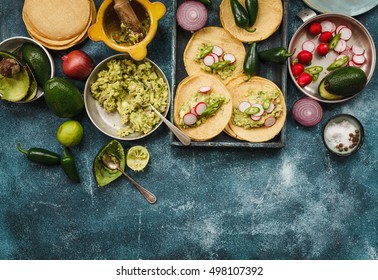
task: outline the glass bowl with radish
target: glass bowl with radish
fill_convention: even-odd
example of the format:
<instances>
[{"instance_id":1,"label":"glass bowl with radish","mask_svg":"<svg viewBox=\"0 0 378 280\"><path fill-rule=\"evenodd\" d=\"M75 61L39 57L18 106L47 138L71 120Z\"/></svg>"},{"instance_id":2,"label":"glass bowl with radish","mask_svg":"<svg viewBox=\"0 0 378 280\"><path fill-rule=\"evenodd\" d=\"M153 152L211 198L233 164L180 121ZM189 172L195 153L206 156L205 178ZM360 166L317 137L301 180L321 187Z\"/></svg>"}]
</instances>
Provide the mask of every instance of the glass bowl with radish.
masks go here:
<instances>
[{"instance_id":1,"label":"glass bowl with radish","mask_svg":"<svg viewBox=\"0 0 378 280\"><path fill-rule=\"evenodd\" d=\"M314 16L306 20L293 35L288 48L290 52L295 51L289 62L289 73L295 85L301 91L306 95L318 101L328 103L335 103L344 102L352 98L362 91L372 77L374 71L376 60L376 55L375 46L372 37L364 26L358 21L351 17L339 14L324 14L316 15L314 12ZM339 70L348 66L348 70ZM348 74L337 74L342 71ZM358 85L354 89L353 84Z\"/></svg>"}]
</instances>

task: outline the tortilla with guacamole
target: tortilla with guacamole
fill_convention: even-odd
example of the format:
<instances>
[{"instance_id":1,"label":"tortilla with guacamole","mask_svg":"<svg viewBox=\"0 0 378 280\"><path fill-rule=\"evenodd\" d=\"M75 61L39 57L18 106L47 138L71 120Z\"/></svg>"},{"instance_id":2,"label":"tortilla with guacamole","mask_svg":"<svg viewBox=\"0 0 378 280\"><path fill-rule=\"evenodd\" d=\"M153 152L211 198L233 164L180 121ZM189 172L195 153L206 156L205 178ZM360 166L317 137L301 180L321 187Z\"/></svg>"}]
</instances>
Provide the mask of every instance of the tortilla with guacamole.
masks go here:
<instances>
[{"instance_id":1,"label":"tortilla with guacamole","mask_svg":"<svg viewBox=\"0 0 378 280\"><path fill-rule=\"evenodd\" d=\"M230 121L226 127L225 132L234 138L251 142L265 142L270 140L280 133L284 125L287 111L284 95L277 85L271 81L262 77L254 76L248 81L246 75L240 75L230 81L227 85L228 90L232 96L232 103L233 111Z\"/></svg>"},{"instance_id":2,"label":"tortilla with guacamole","mask_svg":"<svg viewBox=\"0 0 378 280\"><path fill-rule=\"evenodd\" d=\"M222 82L210 75L202 74L204 75L194 75L186 77L178 86L176 92L174 102L174 121L175 125L190 137L194 141L206 141L216 136L222 132L229 121L232 113L232 105L230 93Z\"/></svg>"}]
</instances>

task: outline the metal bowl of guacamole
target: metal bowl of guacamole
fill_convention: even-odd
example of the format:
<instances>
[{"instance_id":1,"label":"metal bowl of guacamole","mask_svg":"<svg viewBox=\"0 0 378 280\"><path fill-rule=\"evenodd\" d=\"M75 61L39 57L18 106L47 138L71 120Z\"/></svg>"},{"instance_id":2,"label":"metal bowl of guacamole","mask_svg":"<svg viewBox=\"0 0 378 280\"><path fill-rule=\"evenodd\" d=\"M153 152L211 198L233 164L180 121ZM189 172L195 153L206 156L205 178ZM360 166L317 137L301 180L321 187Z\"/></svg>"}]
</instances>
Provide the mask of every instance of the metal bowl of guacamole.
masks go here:
<instances>
[{"instance_id":1,"label":"metal bowl of guacamole","mask_svg":"<svg viewBox=\"0 0 378 280\"><path fill-rule=\"evenodd\" d=\"M168 112L170 104L170 89L168 81L162 70L153 62L147 58L140 61L135 61L127 54L118 54L107 58L97 65L89 76L85 85L84 94L85 107L88 115L93 124L103 133L113 138L120 140L134 140L142 138L152 133L160 126L162 122L158 115L151 110L149 104L152 104L162 115L166 116Z\"/></svg>"}]
</instances>

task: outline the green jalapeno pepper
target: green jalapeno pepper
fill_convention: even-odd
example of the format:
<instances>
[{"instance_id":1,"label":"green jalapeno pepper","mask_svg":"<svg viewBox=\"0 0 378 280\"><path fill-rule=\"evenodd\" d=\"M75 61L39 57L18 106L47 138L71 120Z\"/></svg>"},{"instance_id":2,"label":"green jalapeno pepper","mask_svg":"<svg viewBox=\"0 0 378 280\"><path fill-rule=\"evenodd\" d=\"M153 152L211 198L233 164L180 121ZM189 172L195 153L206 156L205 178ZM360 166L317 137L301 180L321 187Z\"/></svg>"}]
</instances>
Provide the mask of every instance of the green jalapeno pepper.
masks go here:
<instances>
[{"instance_id":1,"label":"green jalapeno pepper","mask_svg":"<svg viewBox=\"0 0 378 280\"><path fill-rule=\"evenodd\" d=\"M350 58L346 55L344 55L337 59L331 64L327 67L327 70L330 71L335 70L344 66L348 63L349 59Z\"/></svg>"},{"instance_id":2,"label":"green jalapeno pepper","mask_svg":"<svg viewBox=\"0 0 378 280\"><path fill-rule=\"evenodd\" d=\"M244 29L249 32L253 32L257 29L253 28L252 30L248 29L249 23L249 18L248 13L245 9L239 2L238 0L230 0L231 7L235 22L237 26Z\"/></svg>"},{"instance_id":3,"label":"green jalapeno pepper","mask_svg":"<svg viewBox=\"0 0 378 280\"><path fill-rule=\"evenodd\" d=\"M340 33L336 35L335 35L331 40L328 45L329 49L329 50L333 50L335 48L339 41L341 37L341 33Z\"/></svg>"},{"instance_id":4,"label":"green jalapeno pepper","mask_svg":"<svg viewBox=\"0 0 378 280\"><path fill-rule=\"evenodd\" d=\"M258 0L245 0L246 9L249 17L249 25L252 26L253 26L255 22L257 17L258 7Z\"/></svg>"},{"instance_id":5,"label":"green jalapeno pepper","mask_svg":"<svg viewBox=\"0 0 378 280\"><path fill-rule=\"evenodd\" d=\"M210 116L216 112L222 105L224 102L224 100L222 99L220 99L215 102L209 105L201 115L201 117L206 117Z\"/></svg>"},{"instance_id":6,"label":"green jalapeno pepper","mask_svg":"<svg viewBox=\"0 0 378 280\"><path fill-rule=\"evenodd\" d=\"M288 58L292 56L295 52L295 48L293 51L294 52L289 52L283 47L278 47L270 49L262 51L261 51L258 53L259 57L262 61L271 62L281 64L285 63Z\"/></svg>"},{"instance_id":7,"label":"green jalapeno pepper","mask_svg":"<svg viewBox=\"0 0 378 280\"><path fill-rule=\"evenodd\" d=\"M244 62L243 67L244 72L248 77L247 81L254 75L257 73L259 65L258 62L259 62L259 58L257 50L257 46L256 42L253 42L247 52L245 58Z\"/></svg>"},{"instance_id":8,"label":"green jalapeno pepper","mask_svg":"<svg viewBox=\"0 0 378 280\"><path fill-rule=\"evenodd\" d=\"M210 66L211 68L211 69L215 70L219 70L222 69L230 64L230 61L226 60L224 61L220 61L215 63Z\"/></svg>"},{"instance_id":9,"label":"green jalapeno pepper","mask_svg":"<svg viewBox=\"0 0 378 280\"><path fill-rule=\"evenodd\" d=\"M198 0L204 4L209 6L210 4L211 6L211 0Z\"/></svg>"},{"instance_id":10,"label":"green jalapeno pepper","mask_svg":"<svg viewBox=\"0 0 378 280\"><path fill-rule=\"evenodd\" d=\"M323 67L321 66L311 66L313 67L309 67L305 68L305 72L306 72L313 75L315 74L319 74L322 70L323 72Z\"/></svg>"},{"instance_id":11,"label":"green jalapeno pepper","mask_svg":"<svg viewBox=\"0 0 378 280\"><path fill-rule=\"evenodd\" d=\"M65 147L63 157L61 157L60 163L63 170L69 178L70 179L75 182L78 183L80 182L80 178L78 174L74 157L68 152L66 148Z\"/></svg>"},{"instance_id":12,"label":"green jalapeno pepper","mask_svg":"<svg viewBox=\"0 0 378 280\"><path fill-rule=\"evenodd\" d=\"M28 150L24 150L22 149L20 144L17 145L19 151L25 154L29 160L30 160L34 162L46 165L52 165L59 164L60 162L60 155L51 151L45 149L39 148L31 148Z\"/></svg>"}]
</instances>

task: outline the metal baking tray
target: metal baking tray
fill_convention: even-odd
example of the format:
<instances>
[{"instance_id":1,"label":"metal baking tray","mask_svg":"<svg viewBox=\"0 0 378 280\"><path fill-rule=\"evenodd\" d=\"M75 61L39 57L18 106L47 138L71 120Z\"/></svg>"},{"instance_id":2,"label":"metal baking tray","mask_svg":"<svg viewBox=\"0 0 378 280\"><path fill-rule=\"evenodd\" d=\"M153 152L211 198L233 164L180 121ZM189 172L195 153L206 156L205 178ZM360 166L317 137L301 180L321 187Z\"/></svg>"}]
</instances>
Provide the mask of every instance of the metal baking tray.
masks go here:
<instances>
[{"instance_id":1,"label":"metal baking tray","mask_svg":"<svg viewBox=\"0 0 378 280\"><path fill-rule=\"evenodd\" d=\"M286 124L280 133L274 138L269 141L260 143L253 143L236 139L223 132L216 137L208 141L200 142L191 141L190 146L215 147L236 147L259 148L282 148L285 144L285 136ZM173 92L171 95L171 108L173 108L174 96L177 86L187 75L183 61L183 54L186 46L192 34L179 27L175 20L175 35L173 41L173 56L176 62L173 71ZM282 91L286 100L287 80L287 64L280 65L260 62L259 76L272 80ZM272 36L265 40L258 43L258 49L261 50L282 46L287 47L287 33L288 21L286 12L288 9L288 0L283 0L284 10L283 20L280 27ZM207 26L221 26L219 15L219 6L222 0L211 0L212 4L208 8L208 14L209 16ZM170 137L171 145L178 146L185 146L171 133ZM181 2L186 0L178 0L174 6L174 13ZM170 118L173 123L173 109L170 110Z\"/></svg>"}]
</instances>

